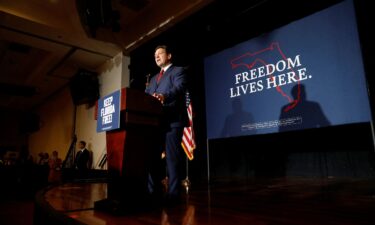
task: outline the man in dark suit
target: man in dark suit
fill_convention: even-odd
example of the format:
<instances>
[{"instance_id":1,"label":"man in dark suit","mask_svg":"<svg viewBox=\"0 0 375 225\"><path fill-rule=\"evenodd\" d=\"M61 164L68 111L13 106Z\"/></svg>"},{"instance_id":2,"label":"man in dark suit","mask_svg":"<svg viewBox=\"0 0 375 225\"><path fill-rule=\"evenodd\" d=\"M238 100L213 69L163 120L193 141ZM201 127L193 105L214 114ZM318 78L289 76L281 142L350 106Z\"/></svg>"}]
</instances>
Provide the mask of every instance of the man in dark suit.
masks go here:
<instances>
[{"instance_id":1,"label":"man in dark suit","mask_svg":"<svg viewBox=\"0 0 375 225\"><path fill-rule=\"evenodd\" d=\"M75 168L77 168L79 170L83 171L88 169L88 162L90 157L90 153L89 152L86 148L86 142L84 141L80 141L78 144L79 151L77 152L75 160Z\"/></svg>"},{"instance_id":2,"label":"man in dark suit","mask_svg":"<svg viewBox=\"0 0 375 225\"><path fill-rule=\"evenodd\" d=\"M181 145L184 127L188 125L188 119L186 107L185 96L187 81L184 67L173 66L171 61L172 55L167 46L162 45L156 47L154 55L155 61L157 65L161 69L160 73L152 77L146 88L145 92L155 97L162 103L164 112L162 120L163 122L161 142L162 142L160 149L157 149L150 171L150 176L151 192L158 193L161 189L161 184L162 176L160 171L163 171L161 160L161 153L165 150L167 172L168 178L168 184L167 201L173 202L179 200L179 196L182 188L181 183L184 177L186 157Z\"/></svg>"}]
</instances>

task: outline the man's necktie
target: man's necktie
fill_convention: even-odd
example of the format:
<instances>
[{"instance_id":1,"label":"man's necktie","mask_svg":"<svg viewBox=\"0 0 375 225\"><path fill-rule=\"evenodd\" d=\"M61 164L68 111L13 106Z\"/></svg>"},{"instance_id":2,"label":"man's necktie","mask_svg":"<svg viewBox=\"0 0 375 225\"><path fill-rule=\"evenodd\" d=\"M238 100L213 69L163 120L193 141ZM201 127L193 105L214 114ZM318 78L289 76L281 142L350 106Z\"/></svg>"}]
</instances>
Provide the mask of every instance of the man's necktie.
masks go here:
<instances>
[{"instance_id":1,"label":"man's necktie","mask_svg":"<svg viewBox=\"0 0 375 225\"><path fill-rule=\"evenodd\" d=\"M164 72L164 70L161 70L157 78L157 82L158 84Z\"/></svg>"}]
</instances>

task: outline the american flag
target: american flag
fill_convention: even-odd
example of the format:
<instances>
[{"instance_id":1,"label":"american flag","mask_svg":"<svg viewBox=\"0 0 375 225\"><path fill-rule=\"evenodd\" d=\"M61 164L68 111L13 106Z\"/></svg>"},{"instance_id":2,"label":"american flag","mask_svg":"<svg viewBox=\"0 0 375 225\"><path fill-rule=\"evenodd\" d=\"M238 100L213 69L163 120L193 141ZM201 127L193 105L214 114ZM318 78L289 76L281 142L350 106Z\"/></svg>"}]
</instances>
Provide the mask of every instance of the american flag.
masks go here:
<instances>
[{"instance_id":1,"label":"american flag","mask_svg":"<svg viewBox=\"0 0 375 225\"><path fill-rule=\"evenodd\" d=\"M192 160L193 158L193 152L196 147L195 143L195 139L193 127L193 111L189 92L186 92L185 99L186 97L186 104L189 121L189 127L185 127L183 133L182 143L181 144L189 160Z\"/></svg>"}]
</instances>

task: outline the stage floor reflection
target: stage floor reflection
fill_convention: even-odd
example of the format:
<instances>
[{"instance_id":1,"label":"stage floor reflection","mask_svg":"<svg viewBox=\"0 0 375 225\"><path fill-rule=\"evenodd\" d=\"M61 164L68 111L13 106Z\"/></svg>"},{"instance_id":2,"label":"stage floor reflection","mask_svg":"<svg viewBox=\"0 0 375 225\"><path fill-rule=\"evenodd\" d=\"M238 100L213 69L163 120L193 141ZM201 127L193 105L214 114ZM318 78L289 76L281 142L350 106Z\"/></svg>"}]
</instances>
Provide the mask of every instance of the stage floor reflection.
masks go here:
<instances>
[{"instance_id":1,"label":"stage floor reflection","mask_svg":"<svg viewBox=\"0 0 375 225\"><path fill-rule=\"evenodd\" d=\"M337 225L362 224L374 225L375 219L375 179L364 179L334 178L328 179L312 178L285 178L283 179L258 179L242 181L232 181L219 182L209 185L192 186L190 192L184 196L184 203L171 207L158 207L142 212L118 216L103 212L94 209L94 202L106 198L107 192L107 183L69 183L51 188L44 193L44 201L55 211L75 220L80 224L104 225L130 224L134 225L163 224L181 224L185 225L202 224L228 224L232 225L245 224L265 225L270 224L286 225L303 224L333 224Z\"/></svg>"}]
</instances>

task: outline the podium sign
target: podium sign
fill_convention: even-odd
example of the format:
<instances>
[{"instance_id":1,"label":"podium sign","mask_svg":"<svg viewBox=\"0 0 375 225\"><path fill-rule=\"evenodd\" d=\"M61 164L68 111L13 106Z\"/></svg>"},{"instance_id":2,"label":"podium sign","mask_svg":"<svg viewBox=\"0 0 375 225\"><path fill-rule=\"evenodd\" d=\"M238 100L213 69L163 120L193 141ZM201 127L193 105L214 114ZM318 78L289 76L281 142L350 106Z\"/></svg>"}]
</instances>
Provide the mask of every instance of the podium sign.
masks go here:
<instances>
[{"instance_id":1,"label":"podium sign","mask_svg":"<svg viewBox=\"0 0 375 225\"><path fill-rule=\"evenodd\" d=\"M119 90L98 100L97 130L98 134L100 132L112 130L117 129L120 127L120 90Z\"/></svg>"}]
</instances>

